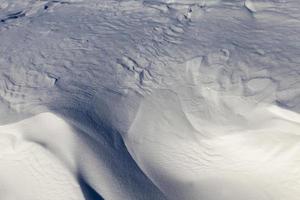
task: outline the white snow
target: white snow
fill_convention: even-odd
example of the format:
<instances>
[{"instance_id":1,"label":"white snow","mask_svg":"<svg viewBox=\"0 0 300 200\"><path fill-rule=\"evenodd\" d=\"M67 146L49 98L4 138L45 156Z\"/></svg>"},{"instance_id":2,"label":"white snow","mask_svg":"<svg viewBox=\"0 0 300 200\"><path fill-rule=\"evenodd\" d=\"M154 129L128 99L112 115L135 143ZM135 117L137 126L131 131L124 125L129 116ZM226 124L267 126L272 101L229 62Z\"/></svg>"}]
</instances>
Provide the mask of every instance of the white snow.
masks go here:
<instances>
[{"instance_id":1,"label":"white snow","mask_svg":"<svg viewBox=\"0 0 300 200\"><path fill-rule=\"evenodd\" d=\"M0 196L0 200L45 200L49 199L126 200L275 200L298 200L300 195L299 166L300 144L300 67L300 3L296 0L118 0L67 0L63 1L41 0L0 0Z\"/></svg>"}]
</instances>

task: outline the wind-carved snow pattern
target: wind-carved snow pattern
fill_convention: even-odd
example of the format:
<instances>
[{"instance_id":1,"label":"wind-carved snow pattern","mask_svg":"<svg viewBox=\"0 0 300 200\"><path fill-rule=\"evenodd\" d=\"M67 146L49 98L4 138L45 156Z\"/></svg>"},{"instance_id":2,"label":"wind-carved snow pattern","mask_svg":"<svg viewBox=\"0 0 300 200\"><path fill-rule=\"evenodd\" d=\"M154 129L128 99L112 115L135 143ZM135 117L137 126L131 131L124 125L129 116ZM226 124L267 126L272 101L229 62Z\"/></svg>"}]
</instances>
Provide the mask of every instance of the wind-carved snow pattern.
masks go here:
<instances>
[{"instance_id":1,"label":"wind-carved snow pattern","mask_svg":"<svg viewBox=\"0 0 300 200\"><path fill-rule=\"evenodd\" d=\"M197 200L201 199L210 200L268 200L275 199L298 200L300 188L299 177L299 117L300 107L299 54L300 10L298 0L238 0L234 1L218 0L146 0L142 1L130 0L78 0L70 1L0 0L0 123L12 123L0 126L0 199L28 199L33 200L56 199L95 199L87 192L94 191L99 199L128 200ZM16 122L25 116L30 118Z\"/></svg>"},{"instance_id":2,"label":"wind-carved snow pattern","mask_svg":"<svg viewBox=\"0 0 300 200\"><path fill-rule=\"evenodd\" d=\"M145 68L144 68L141 66L134 60L129 57L128 57L125 56L120 59L117 59L117 61L118 65L122 65L119 67L122 67L126 72L126 75L125 75L124 75L123 79L125 79L125 82L130 82L130 80L126 81L126 76L127 75L130 76L134 76L136 80L134 83L135 86L131 86L134 87L140 87L144 90L146 89L147 85L152 84L152 76L150 71ZM131 78L132 77L128 78L131 79Z\"/></svg>"},{"instance_id":3,"label":"wind-carved snow pattern","mask_svg":"<svg viewBox=\"0 0 300 200\"><path fill-rule=\"evenodd\" d=\"M43 100L43 98L47 98L47 93L51 88L55 86L57 79L48 74L42 72L32 71L28 71L23 68L16 68L12 67L10 70L10 73L5 73L2 75L3 79L1 82L0 96L2 100L2 103L7 104L13 110L20 112L31 104L38 106ZM36 93L40 96L32 98L32 94Z\"/></svg>"}]
</instances>

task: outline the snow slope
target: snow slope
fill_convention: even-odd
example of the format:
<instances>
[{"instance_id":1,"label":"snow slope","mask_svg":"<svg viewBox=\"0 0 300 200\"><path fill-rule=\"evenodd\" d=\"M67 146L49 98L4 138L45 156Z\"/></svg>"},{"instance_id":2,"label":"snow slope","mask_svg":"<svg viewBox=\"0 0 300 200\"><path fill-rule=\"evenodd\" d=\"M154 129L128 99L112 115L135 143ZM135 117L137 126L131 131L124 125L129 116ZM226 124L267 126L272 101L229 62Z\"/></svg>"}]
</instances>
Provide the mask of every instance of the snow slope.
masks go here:
<instances>
[{"instance_id":1,"label":"snow slope","mask_svg":"<svg viewBox=\"0 0 300 200\"><path fill-rule=\"evenodd\" d=\"M55 199L157 200L161 199L182 200L274 200L297 200L300 192L299 172L300 94L300 37L300 3L296 0L175 0L171 1L141 0L70 0L60 1L42 0L0 0L0 142L0 199L38 200Z\"/></svg>"}]
</instances>

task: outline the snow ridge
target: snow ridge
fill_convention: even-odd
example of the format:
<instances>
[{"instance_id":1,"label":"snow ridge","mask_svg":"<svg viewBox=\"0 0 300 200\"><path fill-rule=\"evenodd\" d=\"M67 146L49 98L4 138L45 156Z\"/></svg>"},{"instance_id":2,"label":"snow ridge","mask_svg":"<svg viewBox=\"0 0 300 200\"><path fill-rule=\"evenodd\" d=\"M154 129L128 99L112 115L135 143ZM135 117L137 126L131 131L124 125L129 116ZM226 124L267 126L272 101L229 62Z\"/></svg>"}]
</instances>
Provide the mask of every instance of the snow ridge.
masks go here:
<instances>
[{"instance_id":1,"label":"snow ridge","mask_svg":"<svg viewBox=\"0 0 300 200\"><path fill-rule=\"evenodd\" d=\"M298 145L300 101L299 60L300 7L297 0L184 0L163 1L147 0L142 1L130 0L78 0L70 1L0 0L0 124L0 199L42 200L47 199L93 199L86 191L96 192L105 199L120 200L158 200L162 199L183 200L240 200L266 200L275 199L298 200L300 188L298 166L299 149ZM14 184L12 177L15 172L20 179L28 180L28 187L22 181Z\"/></svg>"}]
</instances>

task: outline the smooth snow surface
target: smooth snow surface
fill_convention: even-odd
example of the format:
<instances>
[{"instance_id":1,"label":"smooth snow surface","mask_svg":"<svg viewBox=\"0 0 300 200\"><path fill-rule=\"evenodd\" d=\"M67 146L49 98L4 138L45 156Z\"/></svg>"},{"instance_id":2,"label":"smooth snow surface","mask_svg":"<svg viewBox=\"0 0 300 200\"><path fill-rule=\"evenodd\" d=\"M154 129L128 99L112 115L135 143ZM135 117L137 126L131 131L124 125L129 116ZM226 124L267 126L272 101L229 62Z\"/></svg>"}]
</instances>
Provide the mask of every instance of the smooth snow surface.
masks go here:
<instances>
[{"instance_id":1,"label":"smooth snow surface","mask_svg":"<svg viewBox=\"0 0 300 200\"><path fill-rule=\"evenodd\" d=\"M65 0L0 0L0 190L0 200L9 200L168 200L299 200L300 192L300 37L300 2L295 0Z\"/></svg>"}]
</instances>

